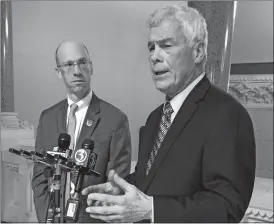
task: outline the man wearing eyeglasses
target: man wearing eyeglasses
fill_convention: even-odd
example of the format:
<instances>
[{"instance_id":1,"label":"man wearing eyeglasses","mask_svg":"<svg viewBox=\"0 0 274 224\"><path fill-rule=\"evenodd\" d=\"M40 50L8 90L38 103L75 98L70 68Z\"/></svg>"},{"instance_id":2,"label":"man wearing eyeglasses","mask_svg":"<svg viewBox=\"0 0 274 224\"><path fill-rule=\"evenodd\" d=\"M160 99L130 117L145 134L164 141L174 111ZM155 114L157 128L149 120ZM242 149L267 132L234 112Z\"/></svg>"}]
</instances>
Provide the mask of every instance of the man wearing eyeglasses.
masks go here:
<instances>
[{"instance_id":1,"label":"man wearing eyeglasses","mask_svg":"<svg viewBox=\"0 0 274 224\"><path fill-rule=\"evenodd\" d=\"M94 152L98 154L95 170L100 173L100 177L90 176L85 176L84 180L83 187L106 182L109 171L113 169L120 175L124 177L129 174L131 161L131 142L128 119L126 115L119 109L101 99L99 99L91 89L91 79L93 72L93 66L87 48L82 44L72 41L67 41L60 44L55 52L57 66L56 70L59 78L63 80L67 91L67 98L42 112L40 117L36 140L36 151L43 154L47 149L51 149L57 145L57 140L60 133L68 133L71 137L71 142L70 149L79 149L84 139L89 138L95 142ZM45 166L39 164L35 164L34 168L32 184L34 195L34 200L37 216L39 222L45 222L48 204L49 204L48 181L44 174ZM66 201L74 191L75 184L75 177L71 174L64 177L61 181L61 202L61 209L64 213L64 206ZM86 196L80 196L80 207L78 215L78 222L92 222L96 221L85 212Z\"/></svg>"}]
</instances>

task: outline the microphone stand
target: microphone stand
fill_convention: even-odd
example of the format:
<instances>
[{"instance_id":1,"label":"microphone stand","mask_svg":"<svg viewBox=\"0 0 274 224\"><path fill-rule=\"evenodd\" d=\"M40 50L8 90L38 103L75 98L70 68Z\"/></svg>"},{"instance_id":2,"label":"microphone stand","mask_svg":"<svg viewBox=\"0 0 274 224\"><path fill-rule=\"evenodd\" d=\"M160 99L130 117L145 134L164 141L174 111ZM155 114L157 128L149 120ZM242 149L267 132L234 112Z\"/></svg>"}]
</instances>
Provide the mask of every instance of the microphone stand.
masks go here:
<instances>
[{"instance_id":1,"label":"microphone stand","mask_svg":"<svg viewBox=\"0 0 274 224\"><path fill-rule=\"evenodd\" d=\"M70 158L65 157L58 152L54 155L49 153L43 154L33 151L29 152L24 150L18 150L11 148L8 151L18 156L23 156L25 159L32 160L35 162L43 164L48 167L54 168L53 176L50 182L50 186L49 201L48 207L46 211L46 223L64 223L64 219L69 222L70 221L76 221L80 202L80 195L85 174L99 177L101 174L93 170L96 163L97 158L97 154L93 153L93 142L89 139L83 143L83 148L76 151L80 156L85 151L86 155L85 159L81 161L74 161ZM76 172L77 176L75 191L71 199L68 200L66 210L65 217L61 216L61 200L60 196L61 184L61 177L64 172L68 172L72 171ZM50 205L54 205L51 207Z\"/></svg>"},{"instance_id":2,"label":"microphone stand","mask_svg":"<svg viewBox=\"0 0 274 224\"><path fill-rule=\"evenodd\" d=\"M50 188L49 199L47 210L46 216L45 221L46 219L45 223L53 223L54 219L53 221L54 217L53 210L51 207L52 202L53 204L53 190L51 189ZM54 204L53 207L55 206Z\"/></svg>"},{"instance_id":3,"label":"microphone stand","mask_svg":"<svg viewBox=\"0 0 274 224\"><path fill-rule=\"evenodd\" d=\"M60 223L60 211L61 213L60 204L60 197L61 181L61 177L62 171L60 165L60 159L58 159L56 164L55 165L55 169L52 181L51 189L52 187L54 194L53 192L54 198L54 205L55 205L53 213L54 215L53 222L56 223Z\"/></svg>"},{"instance_id":4,"label":"microphone stand","mask_svg":"<svg viewBox=\"0 0 274 224\"><path fill-rule=\"evenodd\" d=\"M52 209L53 217L53 223L64 223L63 216L61 216L61 199L60 195L61 187L61 178L64 168L67 170L70 170L71 168L64 164L67 164L67 159L59 155L51 156L52 155L47 155L51 160L53 156L54 158L54 172L50 187L53 195L53 203L54 205ZM49 207L48 213L49 212L51 211Z\"/></svg>"},{"instance_id":5,"label":"microphone stand","mask_svg":"<svg viewBox=\"0 0 274 224\"><path fill-rule=\"evenodd\" d=\"M35 162L43 164L46 166L54 169L52 178L50 182L50 186L49 201L48 207L46 211L46 216L45 223L64 223L64 218L61 214L61 200L60 196L61 184L61 177L63 172L67 172L71 170L75 166L75 162L71 161L71 160L64 157L59 154L52 155L47 153L48 154L43 154L33 151L29 152L24 150L18 150L11 148L8 151L18 156L23 156L25 159L32 160ZM51 208L50 204L54 205Z\"/></svg>"},{"instance_id":6,"label":"microphone stand","mask_svg":"<svg viewBox=\"0 0 274 224\"><path fill-rule=\"evenodd\" d=\"M91 174L96 176L99 177L100 175L99 173L93 170L91 170L86 167L80 166L81 165L76 165L74 168L75 171L74 171L77 176L75 188L74 192L71 197L67 202L65 217L66 222L71 222L75 223L78 221L78 217L80 202L80 195L82 188L83 183L85 175L91 175Z\"/></svg>"},{"instance_id":7,"label":"microphone stand","mask_svg":"<svg viewBox=\"0 0 274 224\"><path fill-rule=\"evenodd\" d=\"M46 213L45 223L52 223L53 221L53 215L52 211L53 211L51 207L49 206L52 206L53 200L53 189L50 187L52 182L53 172L51 168L49 169L45 168L44 172L43 172L45 177L48 179L49 193L49 200L47 208Z\"/></svg>"},{"instance_id":8,"label":"microphone stand","mask_svg":"<svg viewBox=\"0 0 274 224\"><path fill-rule=\"evenodd\" d=\"M61 184L61 177L63 172L70 171L75 164L74 162L70 163L67 157L71 153L68 148L70 144L71 139L69 134L64 133L60 133L58 140L58 147L54 147L53 152L48 151L42 154L35 151L30 152L23 150L18 150L11 148L8 151L16 155L21 156L29 160L33 160L34 162L43 164L49 167L54 169L53 176L50 182L50 186L49 201L48 207L46 211L46 218L45 223L64 223L64 218L61 214L61 200L60 196ZM53 204L52 208L49 207Z\"/></svg>"},{"instance_id":9,"label":"microphone stand","mask_svg":"<svg viewBox=\"0 0 274 224\"><path fill-rule=\"evenodd\" d=\"M88 171L84 168L77 165L74 168L74 175L76 175L77 176L75 190L74 188L74 192L71 197L71 198L68 199L66 209L65 218L67 222L76 222L78 218L78 213L80 202L80 194L84 178L84 177L87 172Z\"/></svg>"},{"instance_id":10,"label":"microphone stand","mask_svg":"<svg viewBox=\"0 0 274 224\"><path fill-rule=\"evenodd\" d=\"M77 150L76 151L74 155L74 159L76 163L72 169L75 173L77 175L74 192L71 197L67 202L65 217L66 221L69 222L74 222L74 223L78 221L78 217L80 202L80 195L82 188L84 177L86 174L90 175L94 175L98 177L100 176L100 173L94 171L94 169L97 159L97 154L93 153L94 146L94 142L93 141L89 139L85 139L82 144L82 148ZM78 154L79 158L77 156Z\"/></svg>"}]
</instances>

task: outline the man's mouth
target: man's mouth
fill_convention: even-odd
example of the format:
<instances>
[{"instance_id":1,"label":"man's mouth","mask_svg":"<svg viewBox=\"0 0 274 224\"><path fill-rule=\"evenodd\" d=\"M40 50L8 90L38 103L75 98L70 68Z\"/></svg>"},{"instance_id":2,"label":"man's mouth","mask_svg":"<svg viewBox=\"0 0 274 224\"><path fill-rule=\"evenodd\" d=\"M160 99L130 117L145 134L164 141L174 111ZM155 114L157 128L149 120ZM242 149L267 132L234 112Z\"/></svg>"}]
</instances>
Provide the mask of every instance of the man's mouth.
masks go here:
<instances>
[{"instance_id":1,"label":"man's mouth","mask_svg":"<svg viewBox=\"0 0 274 224\"><path fill-rule=\"evenodd\" d=\"M83 83L85 81L83 80L74 80L73 83Z\"/></svg>"},{"instance_id":2,"label":"man's mouth","mask_svg":"<svg viewBox=\"0 0 274 224\"><path fill-rule=\"evenodd\" d=\"M163 75L168 72L168 70L165 70L161 71L154 71L154 73L156 76L161 75Z\"/></svg>"}]
</instances>

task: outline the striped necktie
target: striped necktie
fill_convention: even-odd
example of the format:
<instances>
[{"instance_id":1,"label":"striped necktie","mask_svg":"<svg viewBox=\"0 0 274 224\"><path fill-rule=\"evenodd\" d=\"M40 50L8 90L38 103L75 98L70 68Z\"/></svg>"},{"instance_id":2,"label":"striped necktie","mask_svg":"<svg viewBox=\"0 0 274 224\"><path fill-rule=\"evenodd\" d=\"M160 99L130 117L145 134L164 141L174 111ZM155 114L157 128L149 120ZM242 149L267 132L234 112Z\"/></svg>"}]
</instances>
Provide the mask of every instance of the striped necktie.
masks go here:
<instances>
[{"instance_id":1,"label":"striped necktie","mask_svg":"<svg viewBox=\"0 0 274 224\"><path fill-rule=\"evenodd\" d=\"M69 149L73 150L71 155L73 156L75 147L75 135L76 123L76 119L75 112L77 111L78 107L78 105L74 103L70 107L70 112L68 117L67 134L69 134L71 137L71 141ZM67 174L65 192L65 203L70 197L71 179L70 171Z\"/></svg>"},{"instance_id":2,"label":"striped necktie","mask_svg":"<svg viewBox=\"0 0 274 224\"><path fill-rule=\"evenodd\" d=\"M74 103L70 107L70 112L68 118L67 132L71 137L70 149L74 150L75 142L75 136L76 122L76 118L75 113L78 108L78 105Z\"/></svg>"},{"instance_id":3,"label":"striped necktie","mask_svg":"<svg viewBox=\"0 0 274 224\"><path fill-rule=\"evenodd\" d=\"M157 155L165 136L171 125L171 116L174 111L173 110L171 106L170 102L166 102L164 106L163 112L162 115L160 122L158 133L157 137L154 144L153 149L150 154L149 158L146 165L146 174L147 176Z\"/></svg>"}]
</instances>

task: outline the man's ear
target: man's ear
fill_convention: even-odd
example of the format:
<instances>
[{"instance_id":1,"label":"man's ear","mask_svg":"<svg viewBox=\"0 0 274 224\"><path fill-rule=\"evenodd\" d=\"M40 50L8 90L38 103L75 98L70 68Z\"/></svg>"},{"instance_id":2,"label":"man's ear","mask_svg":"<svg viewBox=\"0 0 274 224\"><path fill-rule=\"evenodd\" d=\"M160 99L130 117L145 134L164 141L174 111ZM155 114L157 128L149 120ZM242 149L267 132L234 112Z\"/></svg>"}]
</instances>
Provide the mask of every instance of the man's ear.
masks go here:
<instances>
[{"instance_id":1,"label":"man's ear","mask_svg":"<svg viewBox=\"0 0 274 224\"><path fill-rule=\"evenodd\" d=\"M58 68L54 69L56 70L57 77L60 79L62 79L62 75L60 70Z\"/></svg>"},{"instance_id":2,"label":"man's ear","mask_svg":"<svg viewBox=\"0 0 274 224\"><path fill-rule=\"evenodd\" d=\"M92 64L90 65L91 71L91 75L93 75L93 65Z\"/></svg>"},{"instance_id":3,"label":"man's ear","mask_svg":"<svg viewBox=\"0 0 274 224\"><path fill-rule=\"evenodd\" d=\"M206 55L205 56L205 52L204 48L205 46L203 42L200 42L196 43L196 44L193 49L193 56L194 62L198 64L199 63L201 63Z\"/></svg>"}]
</instances>

